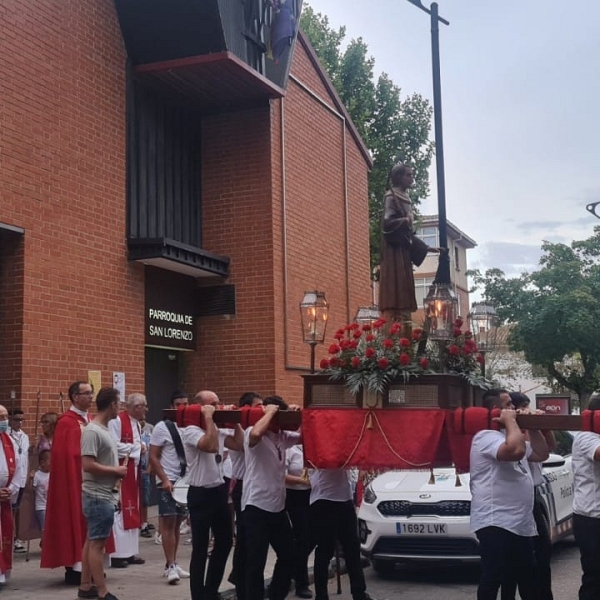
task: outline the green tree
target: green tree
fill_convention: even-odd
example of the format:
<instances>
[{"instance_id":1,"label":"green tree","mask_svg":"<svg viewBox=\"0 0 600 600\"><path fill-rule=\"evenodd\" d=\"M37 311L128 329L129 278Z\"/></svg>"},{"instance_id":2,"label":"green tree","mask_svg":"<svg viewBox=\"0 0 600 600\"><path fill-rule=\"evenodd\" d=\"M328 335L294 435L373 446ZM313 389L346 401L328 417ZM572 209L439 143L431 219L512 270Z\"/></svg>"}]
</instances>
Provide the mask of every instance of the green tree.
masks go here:
<instances>
[{"instance_id":1,"label":"green tree","mask_svg":"<svg viewBox=\"0 0 600 600\"><path fill-rule=\"evenodd\" d=\"M600 319L600 227L596 227L593 237L583 241L574 241L570 245L544 242L542 248L544 254L540 260L540 269L532 273L524 273L519 277L507 279L500 269L491 269L482 274L477 271L472 273L476 286L483 289L485 296L494 303L500 320L513 325L508 341L511 349L523 352L527 362L543 367L556 383L578 394L581 407L585 408L592 393L600 387L600 338L598 334Z\"/></svg>"},{"instance_id":2,"label":"green tree","mask_svg":"<svg viewBox=\"0 0 600 600\"><path fill-rule=\"evenodd\" d=\"M337 31L331 28L327 17L305 5L301 18L301 27L308 37L366 145L372 154L374 165L369 177L369 205L371 266L379 265L380 221L383 195L387 186L388 173L393 165L400 160L411 163L416 169L416 186L410 191L415 209L429 193L428 171L433 153L433 144L429 139L432 114L432 108L428 101L418 94L411 95L402 100L400 87L396 86L387 74L383 72L375 81L374 72L374 59L368 55L368 47L361 38L351 40L343 51L342 47L346 34L346 27L340 27Z\"/></svg>"}]
</instances>

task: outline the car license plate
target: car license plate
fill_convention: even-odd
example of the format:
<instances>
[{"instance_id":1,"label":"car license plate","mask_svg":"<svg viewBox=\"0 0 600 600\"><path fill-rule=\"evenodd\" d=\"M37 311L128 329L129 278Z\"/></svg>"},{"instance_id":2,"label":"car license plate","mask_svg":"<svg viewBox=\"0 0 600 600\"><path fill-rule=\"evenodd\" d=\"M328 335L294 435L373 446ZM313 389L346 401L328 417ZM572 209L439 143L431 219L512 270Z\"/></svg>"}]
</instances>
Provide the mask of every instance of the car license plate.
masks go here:
<instances>
[{"instance_id":1,"label":"car license plate","mask_svg":"<svg viewBox=\"0 0 600 600\"><path fill-rule=\"evenodd\" d=\"M404 535L447 535L447 524L441 523L407 523L403 522L401 523L396 523L396 530L397 534Z\"/></svg>"}]
</instances>

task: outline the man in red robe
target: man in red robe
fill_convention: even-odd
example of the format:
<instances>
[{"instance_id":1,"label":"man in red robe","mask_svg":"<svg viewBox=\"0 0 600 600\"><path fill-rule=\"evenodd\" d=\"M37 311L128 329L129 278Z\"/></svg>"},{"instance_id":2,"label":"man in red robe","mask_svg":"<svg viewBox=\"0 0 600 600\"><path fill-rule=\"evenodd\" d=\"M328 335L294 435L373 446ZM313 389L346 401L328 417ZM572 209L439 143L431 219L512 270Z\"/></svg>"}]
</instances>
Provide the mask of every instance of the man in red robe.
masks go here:
<instances>
[{"instance_id":1,"label":"man in red robe","mask_svg":"<svg viewBox=\"0 0 600 600\"><path fill-rule=\"evenodd\" d=\"M11 499L16 497L19 491L19 483L14 477L17 470L19 457L13 441L7 432L8 428L8 412L6 408L0 405L0 584L5 584L12 567L12 554L14 531L11 504Z\"/></svg>"},{"instance_id":2,"label":"man in red robe","mask_svg":"<svg viewBox=\"0 0 600 600\"><path fill-rule=\"evenodd\" d=\"M49 481L46 516L41 559L41 568L66 567L65 583L72 585L89 585L91 576L87 569L82 570L82 551L87 535L87 526L82 512L81 497L82 476L80 443L82 430L88 422L88 412L93 400L93 388L88 382L76 381L69 388L68 394L72 405L57 421L53 441L51 475ZM68 505L64 502L68 497Z\"/></svg>"}]
</instances>

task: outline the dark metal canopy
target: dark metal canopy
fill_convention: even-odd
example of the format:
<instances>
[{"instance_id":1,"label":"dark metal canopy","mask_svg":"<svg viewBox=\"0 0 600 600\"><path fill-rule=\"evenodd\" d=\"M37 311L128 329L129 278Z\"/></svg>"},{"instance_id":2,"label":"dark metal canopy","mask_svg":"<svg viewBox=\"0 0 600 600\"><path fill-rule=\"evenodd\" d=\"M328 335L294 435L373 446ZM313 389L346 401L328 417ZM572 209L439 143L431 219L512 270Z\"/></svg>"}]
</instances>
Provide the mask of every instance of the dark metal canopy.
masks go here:
<instances>
[{"instance_id":1,"label":"dark metal canopy","mask_svg":"<svg viewBox=\"0 0 600 600\"><path fill-rule=\"evenodd\" d=\"M273 98L281 98L285 91L254 70L231 52L224 51L218 53L195 56L155 63L134 66L136 77L148 87L185 105L192 105L205 111L216 110L220 111L250 105Z\"/></svg>"},{"instance_id":2,"label":"dark metal canopy","mask_svg":"<svg viewBox=\"0 0 600 600\"><path fill-rule=\"evenodd\" d=\"M207 277L214 276L227 277L229 273L229 258L213 254L202 249L165 238L150 239L128 239L129 260L136 261L149 265L195 277Z\"/></svg>"}]
</instances>

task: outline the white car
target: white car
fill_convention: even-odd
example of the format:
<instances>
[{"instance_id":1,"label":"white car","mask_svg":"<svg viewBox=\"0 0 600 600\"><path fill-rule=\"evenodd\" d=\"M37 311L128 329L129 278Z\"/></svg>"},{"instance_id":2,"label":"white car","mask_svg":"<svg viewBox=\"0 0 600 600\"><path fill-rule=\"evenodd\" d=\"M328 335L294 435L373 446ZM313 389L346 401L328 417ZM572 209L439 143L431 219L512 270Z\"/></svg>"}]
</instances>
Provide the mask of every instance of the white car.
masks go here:
<instances>
[{"instance_id":1,"label":"white car","mask_svg":"<svg viewBox=\"0 0 600 600\"><path fill-rule=\"evenodd\" d=\"M470 529L470 503L469 474L465 474L457 476L453 468L438 468L431 473L422 471L390 471L375 478L366 488L358 516L362 553L370 559L375 570L380 573L390 572L398 564L415 562L458 563L479 562L479 542ZM547 524L547 531L553 543L572 534L573 473L571 467L571 457L551 454L543 469L544 483L536 487L536 502L541 502ZM570 454L571 434L557 432L566 437L567 450Z\"/></svg>"}]
</instances>

